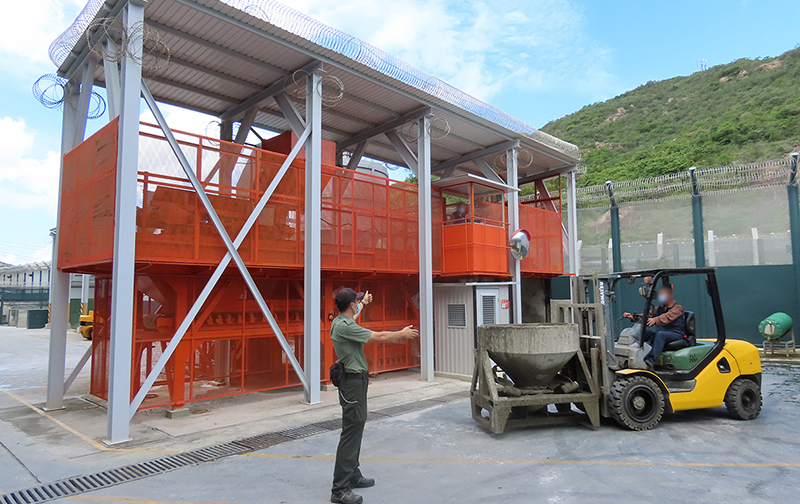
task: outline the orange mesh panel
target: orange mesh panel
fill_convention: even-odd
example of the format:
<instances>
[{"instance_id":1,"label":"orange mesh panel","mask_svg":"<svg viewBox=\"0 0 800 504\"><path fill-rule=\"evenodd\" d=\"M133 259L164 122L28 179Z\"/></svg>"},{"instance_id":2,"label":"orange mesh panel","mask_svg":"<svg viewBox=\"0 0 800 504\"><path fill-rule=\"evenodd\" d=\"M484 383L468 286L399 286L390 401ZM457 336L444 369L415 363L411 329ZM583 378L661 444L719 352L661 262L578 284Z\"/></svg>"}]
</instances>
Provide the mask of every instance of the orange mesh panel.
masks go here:
<instances>
[{"instance_id":1,"label":"orange mesh panel","mask_svg":"<svg viewBox=\"0 0 800 504\"><path fill-rule=\"evenodd\" d=\"M63 161L59 237L58 268L67 269L95 263L111 261L113 254L113 241L118 122L116 118L64 156Z\"/></svg>"},{"instance_id":2,"label":"orange mesh panel","mask_svg":"<svg viewBox=\"0 0 800 504\"><path fill-rule=\"evenodd\" d=\"M521 269L523 273L541 276L554 276L563 274L562 238L561 217L560 213L546 210L527 205L520 205L520 226L531 234L529 255L521 263Z\"/></svg>"},{"instance_id":3,"label":"orange mesh panel","mask_svg":"<svg viewBox=\"0 0 800 504\"><path fill-rule=\"evenodd\" d=\"M241 279L233 276L221 279L145 399L142 408L170 405L177 408L190 401L300 385L300 381L282 350L276 337ZM190 277L139 273L136 277L136 301L133 349L132 394L137 392L161 355L178 326L207 281L207 276ZM335 308L331 309L334 290L344 285L372 292L376 300L361 314L360 323L375 331L396 330L406 326L419 324L418 310L412 299L418 292L418 282L412 277L400 279L360 282L356 280L323 281L323 306L334 314ZM304 306L301 281L296 279L258 278L256 283L298 360L303 361L303 322ZM101 276L97 279L91 393L107 400L108 380L109 335L107 323L110 312L110 278ZM413 340L402 344L371 344L365 349L371 373L419 366L419 341ZM321 332L323 371L336 359L329 336L330 324L326 309Z\"/></svg>"},{"instance_id":4,"label":"orange mesh panel","mask_svg":"<svg viewBox=\"0 0 800 504\"><path fill-rule=\"evenodd\" d=\"M322 265L324 270L341 270L414 273L418 272L416 186L323 164L322 191ZM142 199L137 240L137 261L189 264L216 264L226 252L221 240L185 177L175 168L174 163L162 159L166 142L158 132L144 124L140 142L140 179ZM198 177L204 181L209 198L230 236L235 237L263 193L275 177L286 155L216 141L178 132L176 136L189 161L194 161ZM239 249L248 266L267 268L302 268L304 260L304 169L302 161L295 160L282 179L258 220Z\"/></svg>"},{"instance_id":5,"label":"orange mesh panel","mask_svg":"<svg viewBox=\"0 0 800 504\"><path fill-rule=\"evenodd\" d=\"M92 331L92 350L91 369L90 390L91 394L106 400L108 399L108 386L110 330L109 321L111 309L111 277L97 275L95 279L94 312L94 319Z\"/></svg>"},{"instance_id":6,"label":"orange mesh panel","mask_svg":"<svg viewBox=\"0 0 800 504\"><path fill-rule=\"evenodd\" d=\"M507 227L495 221L483 220L476 217L475 222L457 221L450 223L444 223L442 227L442 274L450 276L463 275L495 275L506 276L510 274L508 264Z\"/></svg>"}]
</instances>

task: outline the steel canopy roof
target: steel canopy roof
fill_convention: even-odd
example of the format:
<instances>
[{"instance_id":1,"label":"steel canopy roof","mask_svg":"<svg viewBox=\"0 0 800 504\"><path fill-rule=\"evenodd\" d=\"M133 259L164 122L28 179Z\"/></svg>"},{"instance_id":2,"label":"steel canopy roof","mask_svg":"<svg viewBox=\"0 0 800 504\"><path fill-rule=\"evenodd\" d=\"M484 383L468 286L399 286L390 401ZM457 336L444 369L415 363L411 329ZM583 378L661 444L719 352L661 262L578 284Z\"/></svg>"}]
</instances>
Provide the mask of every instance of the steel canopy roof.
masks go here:
<instances>
[{"instance_id":1,"label":"steel canopy roof","mask_svg":"<svg viewBox=\"0 0 800 504\"><path fill-rule=\"evenodd\" d=\"M437 164L455 160L511 140L518 140L521 148L519 167L520 179L574 170L580 157L577 147L535 129L386 53L356 38L334 29L272 0L150 0L145 7L145 22L159 33L170 54L168 65L145 78L155 98L159 101L219 117L277 81L288 78L298 82L289 98L302 114L305 102L301 93L303 73L295 71L317 61L322 62L324 73L342 80L344 94L339 101L323 107L322 125L324 138L344 145L351 138L426 106L431 108L435 124L450 126L448 135L434 135L430 144L434 174ZM59 67L59 74L70 78L90 54L85 30L93 19L116 16L128 0L90 0L80 17L51 47L51 57ZM255 125L278 133L291 128L273 99L260 103ZM370 138L364 152L365 156L400 165L406 164L383 134ZM483 159L500 171L505 171L503 154L494 152ZM457 171L479 173L470 162L457 163ZM102 65L97 65L96 84L105 85Z\"/></svg>"}]
</instances>

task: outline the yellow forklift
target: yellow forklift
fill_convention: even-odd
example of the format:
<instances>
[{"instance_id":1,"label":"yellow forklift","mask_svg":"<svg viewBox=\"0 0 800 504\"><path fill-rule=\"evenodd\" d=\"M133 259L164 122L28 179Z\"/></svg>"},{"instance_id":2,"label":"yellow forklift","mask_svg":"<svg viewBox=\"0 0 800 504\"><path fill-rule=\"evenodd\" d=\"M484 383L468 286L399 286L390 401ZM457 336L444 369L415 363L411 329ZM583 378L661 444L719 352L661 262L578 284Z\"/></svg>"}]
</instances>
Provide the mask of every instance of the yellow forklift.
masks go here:
<instances>
[{"instance_id":1,"label":"yellow forklift","mask_svg":"<svg viewBox=\"0 0 800 504\"><path fill-rule=\"evenodd\" d=\"M760 355L757 348L749 342L727 339L716 277L714 268L688 268L648 270L572 279L577 302L554 302L552 314L562 322L574 321L579 325L585 354L592 365L600 390L600 414L631 430L647 430L655 427L667 412L719 407L724 404L732 417L750 421L758 416L762 408ZM673 287L672 281L681 283L675 290L676 299L681 300L682 294L689 298L692 291L703 294L696 301L707 320L699 334L695 312L687 302L683 302L686 331L685 338L667 344L653 369L644 364L644 358L651 349L645 338L646 324L623 322L619 302L624 289L624 304L629 307L639 295L644 297L643 315L651 312L659 285Z\"/></svg>"},{"instance_id":2,"label":"yellow forklift","mask_svg":"<svg viewBox=\"0 0 800 504\"><path fill-rule=\"evenodd\" d=\"M94 317L94 313L92 309L85 315L81 314L79 321L79 331L82 336L87 340L92 340L93 327Z\"/></svg>"}]
</instances>

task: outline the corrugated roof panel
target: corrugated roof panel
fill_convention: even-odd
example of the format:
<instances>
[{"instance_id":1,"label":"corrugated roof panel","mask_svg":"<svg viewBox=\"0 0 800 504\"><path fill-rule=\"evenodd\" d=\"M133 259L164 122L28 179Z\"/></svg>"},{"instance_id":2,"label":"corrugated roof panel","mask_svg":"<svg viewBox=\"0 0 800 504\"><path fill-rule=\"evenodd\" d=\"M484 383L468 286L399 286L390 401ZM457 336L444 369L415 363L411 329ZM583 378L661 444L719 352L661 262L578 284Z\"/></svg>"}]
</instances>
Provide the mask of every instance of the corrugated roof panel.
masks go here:
<instances>
[{"instance_id":1,"label":"corrugated roof panel","mask_svg":"<svg viewBox=\"0 0 800 504\"><path fill-rule=\"evenodd\" d=\"M274 67L290 70L301 67L316 57L326 61L326 72L343 80L346 96L333 107L326 107L323 112L323 126L326 138L340 139L367 129L372 124L379 124L427 103L434 108L435 120L447 120L451 133L432 142L433 157L437 159L446 159L512 138L519 138L524 145L538 150L537 156L550 158L541 166L567 166L575 163L576 148L530 127L366 43L273 2L268 5L257 0L150 0L146 8L146 19L153 25L160 23L165 31L162 35L175 57L208 68L210 72L201 71L189 64L170 65L158 75L152 89L157 98L182 105L220 113L258 91L253 87L213 73L221 73L265 86L281 77ZM287 129L286 119L259 113L259 122L272 128ZM388 160L399 160L387 142L382 148L377 144L367 150ZM68 54L61 70L68 71L76 57ZM112 9L118 0L107 0L105 5ZM266 105L277 113L274 101ZM91 0L95 8L104 8L95 0ZM271 24L250 14L270 19ZM257 6L279 10L267 12ZM75 47L82 50L79 41Z\"/></svg>"}]
</instances>

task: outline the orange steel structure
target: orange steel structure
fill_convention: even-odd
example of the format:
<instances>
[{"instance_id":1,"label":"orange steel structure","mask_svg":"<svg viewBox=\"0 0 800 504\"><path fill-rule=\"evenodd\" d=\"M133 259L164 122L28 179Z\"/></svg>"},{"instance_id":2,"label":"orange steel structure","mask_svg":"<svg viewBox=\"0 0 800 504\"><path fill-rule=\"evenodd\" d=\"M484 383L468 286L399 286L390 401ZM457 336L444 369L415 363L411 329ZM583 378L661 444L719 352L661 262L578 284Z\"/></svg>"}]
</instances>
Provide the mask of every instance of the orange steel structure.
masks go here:
<instances>
[{"instance_id":1,"label":"orange steel structure","mask_svg":"<svg viewBox=\"0 0 800 504\"><path fill-rule=\"evenodd\" d=\"M417 186L336 167L323 155L322 234L322 370L336 360L328 334L335 309L332 300L337 289L346 286L375 293L375 302L365 309L359 322L372 330L391 330L419 322ZM133 336L132 396L138 390L226 250L157 126L141 124L136 247L136 299ZM219 282L141 407L181 406L190 401L298 385L299 380L241 278L233 268ZM65 271L96 274L91 393L107 399L111 298L111 277L118 125L116 119L64 156L58 266ZM239 250L296 356L303 356L304 163L302 153L294 162ZM288 134L266 141L264 146L283 152L273 152L173 130L188 159L194 160L196 172L230 235L236 234L297 140ZM442 192L433 191L434 225L433 259L435 276L509 278L507 207L501 200L473 199L471 219L446 223L447 207ZM562 273L560 213L520 204L520 222L531 234L531 253L521 265L525 275L552 276ZM401 344L370 344L366 351L372 373L415 367L421 362L418 341Z\"/></svg>"}]
</instances>

